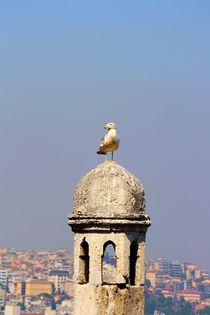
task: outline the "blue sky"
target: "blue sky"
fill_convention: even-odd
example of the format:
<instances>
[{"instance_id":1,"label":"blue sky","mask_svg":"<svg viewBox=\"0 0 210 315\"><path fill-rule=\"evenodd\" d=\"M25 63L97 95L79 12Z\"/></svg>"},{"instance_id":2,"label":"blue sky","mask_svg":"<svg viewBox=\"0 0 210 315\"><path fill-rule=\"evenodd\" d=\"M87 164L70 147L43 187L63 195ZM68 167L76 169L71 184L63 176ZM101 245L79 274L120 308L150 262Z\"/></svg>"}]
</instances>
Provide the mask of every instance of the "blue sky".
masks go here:
<instances>
[{"instance_id":1,"label":"blue sky","mask_svg":"<svg viewBox=\"0 0 210 315\"><path fill-rule=\"evenodd\" d=\"M209 162L210 158L209 136L210 132L210 60L210 5L209 1L88 1L22 1L6 1L0 2L0 142L1 146L0 165L0 246L20 248L57 248L63 246L73 248L73 235L67 225L67 216L72 207L74 189L80 177L90 169L103 161L103 157L95 155L100 139L104 135L103 125L111 120L117 123L121 146L115 156L117 161L138 176L145 186L147 209L153 223L147 234L147 257L163 256L170 259L193 260L207 269L210 261L209 246L210 198L209 194L210 178Z\"/></svg>"}]
</instances>

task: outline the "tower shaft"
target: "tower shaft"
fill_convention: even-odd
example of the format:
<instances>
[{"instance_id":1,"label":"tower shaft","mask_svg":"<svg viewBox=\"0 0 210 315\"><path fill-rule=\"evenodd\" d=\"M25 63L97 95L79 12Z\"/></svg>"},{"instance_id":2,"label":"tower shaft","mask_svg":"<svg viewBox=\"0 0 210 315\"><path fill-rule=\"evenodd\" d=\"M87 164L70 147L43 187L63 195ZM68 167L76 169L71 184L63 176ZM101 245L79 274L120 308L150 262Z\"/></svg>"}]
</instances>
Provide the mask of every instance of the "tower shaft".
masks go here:
<instances>
[{"instance_id":1,"label":"tower shaft","mask_svg":"<svg viewBox=\"0 0 210 315\"><path fill-rule=\"evenodd\" d=\"M74 197L74 208L72 213L69 217L69 223L74 233L74 278L76 287L75 290L75 315L144 315L144 284L145 238L147 229L151 224L150 219L145 212L145 208L144 190L142 185L135 176L119 165L110 161L98 166L83 177L77 187Z\"/></svg>"}]
</instances>

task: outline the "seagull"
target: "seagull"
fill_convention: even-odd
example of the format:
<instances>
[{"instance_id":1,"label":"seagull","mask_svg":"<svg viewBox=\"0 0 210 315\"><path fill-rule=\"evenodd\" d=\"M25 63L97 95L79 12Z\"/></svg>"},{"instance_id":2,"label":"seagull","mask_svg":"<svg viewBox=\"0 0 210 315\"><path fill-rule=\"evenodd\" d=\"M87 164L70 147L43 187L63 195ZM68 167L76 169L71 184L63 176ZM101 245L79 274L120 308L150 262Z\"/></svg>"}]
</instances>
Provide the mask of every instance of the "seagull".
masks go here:
<instances>
[{"instance_id":1,"label":"seagull","mask_svg":"<svg viewBox=\"0 0 210 315\"><path fill-rule=\"evenodd\" d=\"M104 128L108 130L107 134L102 138L99 147L99 151L98 149L97 154L102 154L106 155L109 151L110 152L112 153L112 159L113 161L113 151L117 150L119 147L119 143L120 141L117 135L115 123L112 122L105 125Z\"/></svg>"}]
</instances>

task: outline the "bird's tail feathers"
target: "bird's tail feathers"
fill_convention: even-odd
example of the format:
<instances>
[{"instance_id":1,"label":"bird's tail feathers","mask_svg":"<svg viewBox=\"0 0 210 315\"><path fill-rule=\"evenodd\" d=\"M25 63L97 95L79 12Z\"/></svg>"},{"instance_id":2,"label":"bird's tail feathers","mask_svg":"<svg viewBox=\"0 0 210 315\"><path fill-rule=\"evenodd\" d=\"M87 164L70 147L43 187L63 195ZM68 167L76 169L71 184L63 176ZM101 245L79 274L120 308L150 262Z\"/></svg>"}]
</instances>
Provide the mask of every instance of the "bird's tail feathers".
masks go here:
<instances>
[{"instance_id":1,"label":"bird's tail feathers","mask_svg":"<svg viewBox=\"0 0 210 315\"><path fill-rule=\"evenodd\" d=\"M99 151L95 152L98 154L106 155L106 153Z\"/></svg>"}]
</instances>

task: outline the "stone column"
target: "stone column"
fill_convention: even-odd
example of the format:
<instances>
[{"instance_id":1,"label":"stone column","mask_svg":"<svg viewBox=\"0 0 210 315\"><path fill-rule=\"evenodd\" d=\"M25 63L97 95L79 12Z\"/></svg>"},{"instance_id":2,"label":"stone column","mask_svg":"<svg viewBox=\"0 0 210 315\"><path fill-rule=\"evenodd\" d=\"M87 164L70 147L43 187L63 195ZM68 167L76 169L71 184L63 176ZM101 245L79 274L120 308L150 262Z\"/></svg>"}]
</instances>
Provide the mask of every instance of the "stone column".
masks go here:
<instances>
[{"instance_id":1,"label":"stone column","mask_svg":"<svg viewBox=\"0 0 210 315\"><path fill-rule=\"evenodd\" d=\"M145 237L147 230L151 223L149 217L145 211L145 201L143 185L136 177L124 168L113 161L106 161L89 172L82 178L77 186L74 196L74 202L73 211L69 217L69 224L75 234L75 247L74 252L75 258L74 273L76 286L74 315L144 315L144 271L145 249ZM107 279L103 278L103 266L102 259L105 249L108 244L112 245L115 249L116 263L116 268L110 267Z\"/></svg>"}]
</instances>

